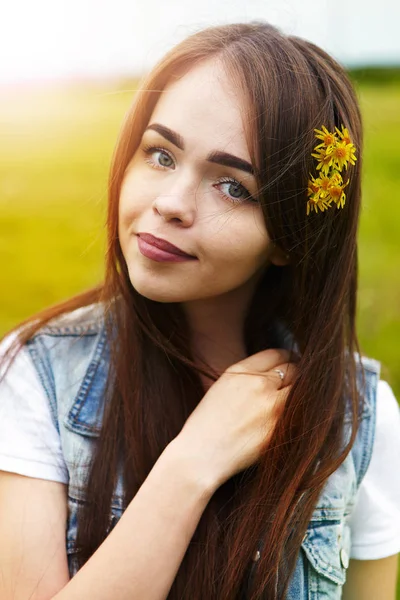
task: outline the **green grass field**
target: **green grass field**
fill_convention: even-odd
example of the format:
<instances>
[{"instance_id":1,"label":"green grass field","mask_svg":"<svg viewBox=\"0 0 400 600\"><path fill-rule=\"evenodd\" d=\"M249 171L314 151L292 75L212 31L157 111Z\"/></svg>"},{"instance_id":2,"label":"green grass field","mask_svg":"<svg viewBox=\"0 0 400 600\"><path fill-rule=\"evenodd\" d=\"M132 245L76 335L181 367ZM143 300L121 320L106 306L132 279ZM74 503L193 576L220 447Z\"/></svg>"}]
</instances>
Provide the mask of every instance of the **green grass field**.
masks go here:
<instances>
[{"instance_id":1,"label":"green grass field","mask_svg":"<svg viewBox=\"0 0 400 600\"><path fill-rule=\"evenodd\" d=\"M0 250L2 269L3 292L0 297L0 335L34 312L71 296L99 282L102 278L105 234L106 183L109 163L120 125L134 93L135 83L76 84L67 88L8 90L0 95ZM376 83L363 83L358 85L365 126L364 197L360 236L360 259L359 334L363 351L383 362L382 376L392 385L398 400L400 396L399 340L400 336L400 242L400 82L380 86Z\"/></svg>"}]
</instances>

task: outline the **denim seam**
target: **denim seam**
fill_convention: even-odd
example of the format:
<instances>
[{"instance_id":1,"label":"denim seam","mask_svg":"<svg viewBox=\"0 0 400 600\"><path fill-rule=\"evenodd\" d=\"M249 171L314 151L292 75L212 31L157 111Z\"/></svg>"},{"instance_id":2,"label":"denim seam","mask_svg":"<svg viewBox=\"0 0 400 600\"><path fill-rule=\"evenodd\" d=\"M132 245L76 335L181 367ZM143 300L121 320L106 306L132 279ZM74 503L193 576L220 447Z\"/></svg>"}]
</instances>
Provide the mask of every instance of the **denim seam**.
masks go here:
<instances>
[{"instance_id":1,"label":"denim seam","mask_svg":"<svg viewBox=\"0 0 400 600\"><path fill-rule=\"evenodd\" d=\"M45 335L51 337L83 337L88 336L92 337L99 334L100 329L92 329L77 327L72 328L54 328L50 329L46 328L41 331L39 335Z\"/></svg>"},{"instance_id":2,"label":"denim seam","mask_svg":"<svg viewBox=\"0 0 400 600\"><path fill-rule=\"evenodd\" d=\"M66 423L69 429L83 433L88 433L96 436L99 430L97 427L92 427L79 420L79 415L85 400L87 397L100 363L102 353L103 353L106 341L106 330L104 326L97 343L88 367L84 376L79 390L75 398L71 409L68 415Z\"/></svg>"},{"instance_id":3,"label":"denim seam","mask_svg":"<svg viewBox=\"0 0 400 600\"><path fill-rule=\"evenodd\" d=\"M375 437L376 421L376 405L377 393L378 373L370 373L370 384L367 389L373 394L372 407L371 413L369 417L370 421L369 427L364 427L362 438L362 451L361 462L357 480L358 487L360 486L361 482L365 475L371 459Z\"/></svg>"},{"instance_id":4,"label":"denim seam","mask_svg":"<svg viewBox=\"0 0 400 600\"><path fill-rule=\"evenodd\" d=\"M52 418L58 434L60 434L60 431L58 419L57 400L54 376L49 362L46 358L46 350L39 335L35 337L27 341L26 345L30 355L33 364L38 375L46 396L48 398L50 406Z\"/></svg>"}]
</instances>

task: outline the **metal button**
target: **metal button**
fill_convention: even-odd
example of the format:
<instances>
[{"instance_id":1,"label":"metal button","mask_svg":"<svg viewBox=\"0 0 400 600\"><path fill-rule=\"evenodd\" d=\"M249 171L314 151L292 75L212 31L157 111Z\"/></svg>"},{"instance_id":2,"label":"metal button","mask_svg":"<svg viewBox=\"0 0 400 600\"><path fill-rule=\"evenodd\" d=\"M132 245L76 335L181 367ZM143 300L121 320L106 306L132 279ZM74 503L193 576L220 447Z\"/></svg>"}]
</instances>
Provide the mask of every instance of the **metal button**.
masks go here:
<instances>
[{"instance_id":1,"label":"metal button","mask_svg":"<svg viewBox=\"0 0 400 600\"><path fill-rule=\"evenodd\" d=\"M253 557L253 561L256 562L260 559L260 552L261 551L257 550Z\"/></svg>"},{"instance_id":2,"label":"metal button","mask_svg":"<svg viewBox=\"0 0 400 600\"><path fill-rule=\"evenodd\" d=\"M107 530L107 534L109 534L114 527L118 521L118 519L115 515L111 515L109 520L109 524Z\"/></svg>"},{"instance_id":3,"label":"metal button","mask_svg":"<svg viewBox=\"0 0 400 600\"><path fill-rule=\"evenodd\" d=\"M340 552L340 557L342 566L346 569L348 568L349 564L349 557L345 549L343 547Z\"/></svg>"}]
</instances>

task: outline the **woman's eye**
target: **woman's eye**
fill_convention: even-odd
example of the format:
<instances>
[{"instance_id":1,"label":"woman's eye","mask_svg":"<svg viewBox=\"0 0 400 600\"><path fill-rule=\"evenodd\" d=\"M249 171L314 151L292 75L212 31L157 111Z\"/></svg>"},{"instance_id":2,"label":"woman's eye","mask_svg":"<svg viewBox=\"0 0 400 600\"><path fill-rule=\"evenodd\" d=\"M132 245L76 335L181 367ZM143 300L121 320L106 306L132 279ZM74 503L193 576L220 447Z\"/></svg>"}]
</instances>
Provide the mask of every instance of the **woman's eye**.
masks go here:
<instances>
[{"instance_id":1,"label":"woman's eye","mask_svg":"<svg viewBox=\"0 0 400 600\"><path fill-rule=\"evenodd\" d=\"M167 168L171 167L174 163L172 156L164 149L160 148L152 147L144 148L144 153L147 157L145 160L151 165L156 167L163 167Z\"/></svg>"},{"instance_id":2,"label":"woman's eye","mask_svg":"<svg viewBox=\"0 0 400 600\"><path fill-rule=\"evenodd\" d=\"M225 192L221 190L222 195L230 200L241 202L252 200L251 195L245 187L235 180L220 181L216 186L218 188L225 186Z\"/></svg>"}]
</instances>

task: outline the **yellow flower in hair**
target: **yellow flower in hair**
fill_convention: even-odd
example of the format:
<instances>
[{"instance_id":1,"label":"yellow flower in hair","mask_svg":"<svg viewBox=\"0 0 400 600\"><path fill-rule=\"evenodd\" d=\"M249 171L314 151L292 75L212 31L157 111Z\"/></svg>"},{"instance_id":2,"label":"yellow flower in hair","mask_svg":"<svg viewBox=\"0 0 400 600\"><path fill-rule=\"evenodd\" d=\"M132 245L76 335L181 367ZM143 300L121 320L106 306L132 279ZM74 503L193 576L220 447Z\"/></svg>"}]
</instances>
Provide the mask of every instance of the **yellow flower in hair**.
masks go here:
<instances>
[{"instance_id":1,"label":"yellow flower in hair","mask_svg":"<svg viewBox=\"0 0 400 600\"><path fill-rule=\"evenodd\" d=\"M315 137L318 139L322 140L322 143L318 145L315 149L324 146L328 148L336 143L337 139L334 133L330 133L325 126L322 126L321 130L316 129L314 130L317 134Z\"/></svg>"},{"instance_id":2,"label":"yellow flower in hair","mask_svg":"<svg viewBox=\"0 0 400 600\"><path fill-rule=\"evenodd\" d=\"M328 176L321 174L317 181L318 181L321 189L321 194L328 195L330 187L338 184L342 184L342 178L339 172L333 170L332 175Z\"/></svg>"},{"instance_id":3,"label":"yellow flower in hair","mask_svg":"<svg viewBox=\"0 0 400 600\"><path fill-rule=\"evenodd\" d=\"M352 143L345 144L347 143L343 141L338 143L333 148L331 153L333 158L333 163L336 165L337 169L342 170L344 167L347 168L349 162L354 165L356 158L354 154L355 148Z\"/></svg>"},{"instance_id":4,"label":"yellow flower in hair","mask_svg":"<svg viewBox=\"0 0 400 600\"><path fill-rule=\"evenodd\" d=\"M329 171L333 164L332 147L330 149L326 148L320 148L316 153L312 153L311 156L315 157L318 162L317 166L317 170L321 170L321 173L328 174Z\"/></svg>"},{"instance_id":5,"label":"yellow flower in hair","mask_svg":"<svg viewBox=\"0 0 400 600\"><path fill-rule=\"evenodd\" d=\"M338 209L339 207L343 208L345 204L346 196L345 192L343 191L345 187L349 184L349 180L344 185L335 184L329 187L329 193L331 198L335 203Z\"/></svg>"},{"instance_id":6,"label":"yellow flower in hair","mask_svg":"<svg viewBox=\"0 0 400 600\"><path fill-rule=\"evenodd\" d=\"M315 194L319 194L320 190L320 187L319 180L314 178L310 173L310 179L308 182L308 195L310 196Z\"/></svg>"},{"instance_id":7,"label":"yellow flower in hair","mask_svg":"<svg viewBox=\"0 0 400 600\"><path fill-rule=\"evenodd\" d=\"M336 131L341 140L347 144L352 144L349 133L347 128L345 128L342 124L342 131L340 131L336 126L335 129Z\"/></svg>"},{"instance_id":8,"label":"yellow flower in hair","mask_svg":"<svg viewBox=\"0 0 400 600\"><path fill-rule=\"evenodd\" d=\"M318 212L318 209L322 212L330 207L332 200L333 199L327 198L323 198L316 196L317 197L312 196L308 201L307 204L307 215L312 211Z\"/></svg>"},{"instance_id":9,"label":"yellow flower in hair","mask_svg":"<svg viewBox=\"0 0 400 600\"><path fill-rule=\"evenodd\" d=\"M307 216L311 212L326 211L334 202L337 208L343 208L346 201L345 187L349 184L349 178L344 184L341 172L343 169L347 169L349 164L354 165L357 159L355 155L356 148L352 142L347 128L342 125L340 130L335 126L335 132L329 132L325 126L314 130L316 133L315 137L323 142L316 146L311 156L317 159L317 164L316 168L320 176L316 178L311 174L308 182L307 193L308 198L307 205Z\"/></svg>"},{"instance_id":10,"label":"yellow flower in hair","mask_svg":"<svg viewBox=\"0 0 400 600\"><path fill-rule=\"evenodd\" d=\"M307 203L307 215L312 211L318 212L318 208L322 212L331 206L332 199L325 188L324 190L322 186L326 184L320 178L316 179L310 174L310 179L308 183L308 193L309 199Z\"/></svg>"}]
</instances>

